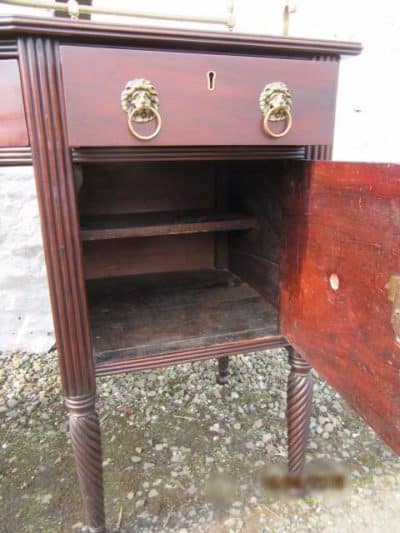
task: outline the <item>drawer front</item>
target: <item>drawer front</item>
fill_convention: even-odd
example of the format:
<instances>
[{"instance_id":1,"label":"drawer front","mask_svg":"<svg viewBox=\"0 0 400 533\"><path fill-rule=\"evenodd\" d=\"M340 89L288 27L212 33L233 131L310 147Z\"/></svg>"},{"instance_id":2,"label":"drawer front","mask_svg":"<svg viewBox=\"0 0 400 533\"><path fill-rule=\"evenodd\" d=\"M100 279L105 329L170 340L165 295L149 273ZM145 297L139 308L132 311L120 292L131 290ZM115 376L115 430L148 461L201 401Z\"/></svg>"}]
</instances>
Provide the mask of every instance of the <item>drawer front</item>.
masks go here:
<instances>
[{"instance_id":1,"label":"drawer front","mask_svg":"<svg viewBox=\"0 0 400 533\"><path fill-rule=\"evenodd\" d=\"M0 103L0 147L3 148L28 146L29 143L22 94L18 63L16 59L5 59L0 61L0 92L1 96Z\"/></svg>"},{"instance_id":2,"label":"drawer front","mask_svg":"<svg viewBox=\"0 0 400 533\"><path fill-rule=\"evenodd\" d=\"M192 53L165 52L110 48L73 46L61 46L61 58L70 146L219 145L322 145L332 144L338 63L334 62ZM159 98L159 112L162 123L159 133L152 140L140 140L128 129L128 114L121 109L121 94L127 82L141 77L152 82ZM266 83L285 82L291 93L292 101L292 128L284 137L274 138L264 132L263 121L264 117L259 106L259 97ZM156 120L143 124L133 124L135 130L147 136L156 128ZM208 72L214 72L214 90L210 90ZM271 129L282 127L286 122L269 122Z\"/></svg>"}]
</instances>

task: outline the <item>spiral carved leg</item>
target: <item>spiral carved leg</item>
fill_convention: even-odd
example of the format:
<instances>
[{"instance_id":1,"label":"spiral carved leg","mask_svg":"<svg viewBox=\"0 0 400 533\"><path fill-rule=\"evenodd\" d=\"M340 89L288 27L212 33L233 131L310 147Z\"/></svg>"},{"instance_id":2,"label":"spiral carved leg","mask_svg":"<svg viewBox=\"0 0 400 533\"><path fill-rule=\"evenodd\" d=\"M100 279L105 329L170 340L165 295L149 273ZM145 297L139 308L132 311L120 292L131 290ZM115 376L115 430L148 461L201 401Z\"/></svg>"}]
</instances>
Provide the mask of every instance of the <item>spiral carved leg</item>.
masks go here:
<instances>
[{"instance_id":1,"label":"spiral carved leg","mask_svg":"<svg viewBox=\"0 0 400 533\"><path fill-rule=\"evenodd\" d=\"M300 474L304 468L306 447L307 443L312 405L312 378L310 373L311 369L310 365L297 353L291 348L289 352L290 371L287 390L287 412L288 434L288 463L290 473Z\"/></svg>"},{"instance_id":2,"label":"spiral carved leg","mask_svg":"<svg viewBox=\"0 0 400 533\"><path fill-rule=\"evenodd\" d=\"M105 517L103 493L102 461L101 440L100 429L98 417L95 409L93 397L72 398L65 400L70 413L70 432L80 488L87 520L89 527L89 531L95 533L105 533Z\"/></svg>"},{"instance_id":3,"label":"spiral carved leg","mask_svg":"<svg viewBox=\"0 0 400 533\"><path fill-rule=\"evenodd\" d=\"M216 379L217 383L221 385L224 385L228 383L228 375L229 357L222 357L218 359L218 373Z\"/></svg>"}]
</instances>

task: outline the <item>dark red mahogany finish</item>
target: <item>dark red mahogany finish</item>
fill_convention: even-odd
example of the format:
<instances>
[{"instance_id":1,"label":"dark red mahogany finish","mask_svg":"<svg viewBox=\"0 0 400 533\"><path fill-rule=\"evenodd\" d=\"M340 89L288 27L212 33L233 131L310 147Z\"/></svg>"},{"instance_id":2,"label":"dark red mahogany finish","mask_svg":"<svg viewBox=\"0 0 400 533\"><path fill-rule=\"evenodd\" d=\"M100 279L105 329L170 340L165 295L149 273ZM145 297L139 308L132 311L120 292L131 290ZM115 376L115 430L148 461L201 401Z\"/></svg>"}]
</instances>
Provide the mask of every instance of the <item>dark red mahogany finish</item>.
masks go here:
<instances>
[{"instance_id":1,"label":"dark red mahogany finish","mask_svg":"<svg viewBox=\"0 0 400 533\"><path fill-rule=\"evenodd\" d=\"M16 59L4 59L0 61L0 92L1 96L0 103L0 147L4 148L13 147L24 147L29 145L25 117L24 107L23 105L18 63Z\"/></svg>"},{"instance_id":2,"label":"dark red mahogany finish","mask_svg":"<svg viewBox=\"0 0 400 533\"><path fill-rule=\"evenodd\" d=\"M95 406L96 376L150 368L220 356L220 381L227 381L227 356L293 343L297 351L291 349L287 412L290 472L302 472L311 405L310 362L328 378L396 450L398 446L396 379L397 360L383 288L399 254L391 236L399 233L395 198L396 170L383 167L358 176L338 164L318 166L300 164L291 172L300 189L282 193L284 170L271 159L330 159L337 67L340 54L358 54L359 44L287 38L126 27L85 22L18 17L0 19L0 72L7 72L4 83L22 87L22 101L17 90L0 107L0 123L9 117L18 126L0 129L0 164L26 164L33 158L63 391L70 416L71 438L87 520L92 532L105 532L100 428ZM158 214L157 236L148 237L154 228L133 228L125 220L123 232L134 235L143 254L133 258L128 237L118 240L122 229L111 229L113 239L87 241L83 255L79 217L85 190L78 190L80 171L87 186L102 175L106 184L121 185L119 174L133 165L159 163L160 183L176 187L176 176L167 170L171 161L186 162L189 194L197 181L205 178L197 173L198 161L212 162L204 206L222 211L230 207L229 195L235 190L240 210L235 219L229 216L217 223L192 214L191 225L168 222L164 212ZM146 292L149 303L179 301L175 309L176 322L166 320L166 341L159 334L157 350L146 356L149 346L125 346L125 358L115 358L109 350L95 363L85 278L111 274L144 275L143 285L167 256L172 273L154 274L161 289ZM160 60L173 53L182 68L165 72L160 79L161 111L171 122L153 142L141 143L129 136L119 102L123 83L136 76L155 77ZM293 84L295 107L293 133L276 142L262 134L258 95L268 81L285 81ZM216 84L221 83L218 105L205 105L210 94L192 101L199 88L190 67L217 71ZM283 260L281 330L277 305L279 268L277 262L282 204L289 215L282 244ZM333 297L327 291L321 270L335 270L343 279L343 290ZM251 166L235 175L235 166L238 159L265 164L252 186ZM175 338L175 349L162 351L180 327L189 337L196 332L196 344ZM194 286L175 287L176 268L188 269ZM195 321L187 312L185 322L178 313L192 303L193 289L199 304ZM366 206L365 218L347 218L345 207L355 208L359 201ZM206 294L212 294L226 314L225 320L218 322ZM333 262L334 252L351 245L346 266ZM337 219L318 226L318 210L330 210ZM198 255L183 258L180 248L186 238ZM146 201L143 186L136 196L134 184L124 198ZM364 285L359 272L372 276L368 266L379 270L379 277ZM334 242L326 235L331 223L337 237L343 229L343 240ZM171 211L183 199L171 187ZM101 334L102 299L90 316L97 316ZM102 255L102 251L109 246L115 259L109 265ZM99 65L98 74L86 67L89 57ZM319 245L311 245L306 236L314 233L320 237ZM134 212L125 212L132 220L146 205L138 203ZM271 197L257 194L256 185L271 191ZM191 115L200 130L188 133ZM128 69L131 58L137 58L141 68ZM127 327L122 337L130 339L136 329ZM374 403L368 399L370 390L380 392ZM305 283L318 289L303 296ZM179 103L186 122L178 126ZM97 292L89 295L91 305L100 298ZM381 305L380 314L370 308L375 301ZM243 232L230 240L224 232ZM231 262L232 246L237 246L236 260ZM213 325L199 336L203 323ZM146 64L152 65L150 72L139 72ZM113 311L120 321L118 300ZM107 172L117 172L114 179L108 181ZM361 251L370 260L361 265ZM24 107L29 138L24 132ZM273 197L273 207L262 203ZM349 328L352 316L358 328ZM380 320L374 331L368 324ZM274 244L269 251L266 234ZM89 282L102 287L102 279ZM341 187L350 193L341 198ZM251 262L242 260L251 251ZM238 115L231 116L237 102ZM149 325L141 323L142 334ZM167 277L172 287L164 288ZM265 65L265 75L257 70ZM83 123L78 116L87 113Z\"/></svg>"},{"instance_id":3,"label":"dark red mahogany finish","mask_svg":"<svg viewBox=\"0 0 400 533\"><path fill-rule=\"evenodd\" d=\"M392 303L388 300L386 286L391 276L399 271L400 251L400 167L395 165L374 164L328 163L321 162L293 168L285 207L287 212L281 272L281 331L300 354L334 386L391 447L400 454L400 347L396 342L390 320ZM332 290L329 277L335 273L339 280L339 290Z\"/></svg>"},{"instance_id":4,"label":"dark red mahogany finish","mask_svg":"<svg viewBox=\"0 0 400 533\"><path fill-rule=\"evenodd\" d=\"M127 127L127 115L122 111L119 96L128 81L135 78L145 78L153 83L160 97L160 112L163 122L159 135L151 142L151 146L188 145L311 145L332 143L338 63L242 56L180 53L120 49L112 48L62 46L60 51L65 92L69 141L72 146L140 146L144 143L132 136ZM293 127L287 136L275 140L263 133L262 124L263 116L258 106L258 98L265 85L273 81L284 81L290 88L293 100ZM207 71L216 72L214 90L208 90ZM94 79L98 84L94 90Z\"/></svg>"}]
</instances>

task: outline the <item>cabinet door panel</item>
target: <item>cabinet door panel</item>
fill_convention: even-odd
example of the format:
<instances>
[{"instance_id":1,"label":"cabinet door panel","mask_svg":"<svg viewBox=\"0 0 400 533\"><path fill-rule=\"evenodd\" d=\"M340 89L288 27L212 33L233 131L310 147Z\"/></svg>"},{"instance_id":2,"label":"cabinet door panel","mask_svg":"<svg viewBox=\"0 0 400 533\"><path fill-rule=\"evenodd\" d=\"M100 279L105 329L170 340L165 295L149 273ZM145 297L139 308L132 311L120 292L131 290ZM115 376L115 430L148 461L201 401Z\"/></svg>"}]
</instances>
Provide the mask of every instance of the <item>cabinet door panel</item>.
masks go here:
<instances>
[{"instance_id":1,"label":"cabinet door panel","mask_svg":"<svg viewBox=\"0 0 400 533\"><path fill-rule=\"evenodd\" d=\"M285 222L281 271L281 330L288 340L376 431L393 449L400 453L400 346L396 343L391 321L392 304L388 299L387 284L391 276L400 273L400 165L311 162L294 166L288 178L288 189L285 201Z\"/></svg>"}]
</instances>

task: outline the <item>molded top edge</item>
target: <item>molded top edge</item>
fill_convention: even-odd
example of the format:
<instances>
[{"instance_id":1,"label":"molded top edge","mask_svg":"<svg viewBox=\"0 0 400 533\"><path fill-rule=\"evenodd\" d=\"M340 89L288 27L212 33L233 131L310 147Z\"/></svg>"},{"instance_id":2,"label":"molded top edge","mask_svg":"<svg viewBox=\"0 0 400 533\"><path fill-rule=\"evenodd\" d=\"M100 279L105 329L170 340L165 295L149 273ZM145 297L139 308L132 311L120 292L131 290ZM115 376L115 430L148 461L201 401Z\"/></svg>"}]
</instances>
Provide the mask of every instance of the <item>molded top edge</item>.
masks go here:
<instances>
[{"instance_id":1,"label":"molded top edge","mask_svg":"<svg viewBox=\"0 0 400 533\"><path fill-rule=\"evenodd\" d=\"M253 54L262 54L266 53L310 56L321 55L357 55L362 51L361 43L329 40L309 39L294 37L289 37L246 34L224 31L213 32L151 27L99 23L81 20L75 21L59 18L45 18L21 16L1 16L0 21L0 39L21 36L30 36L53 37L62 41L110 44L127 44L152 47L229 52L241 52Z\"/></svg>"}]
</instances>

